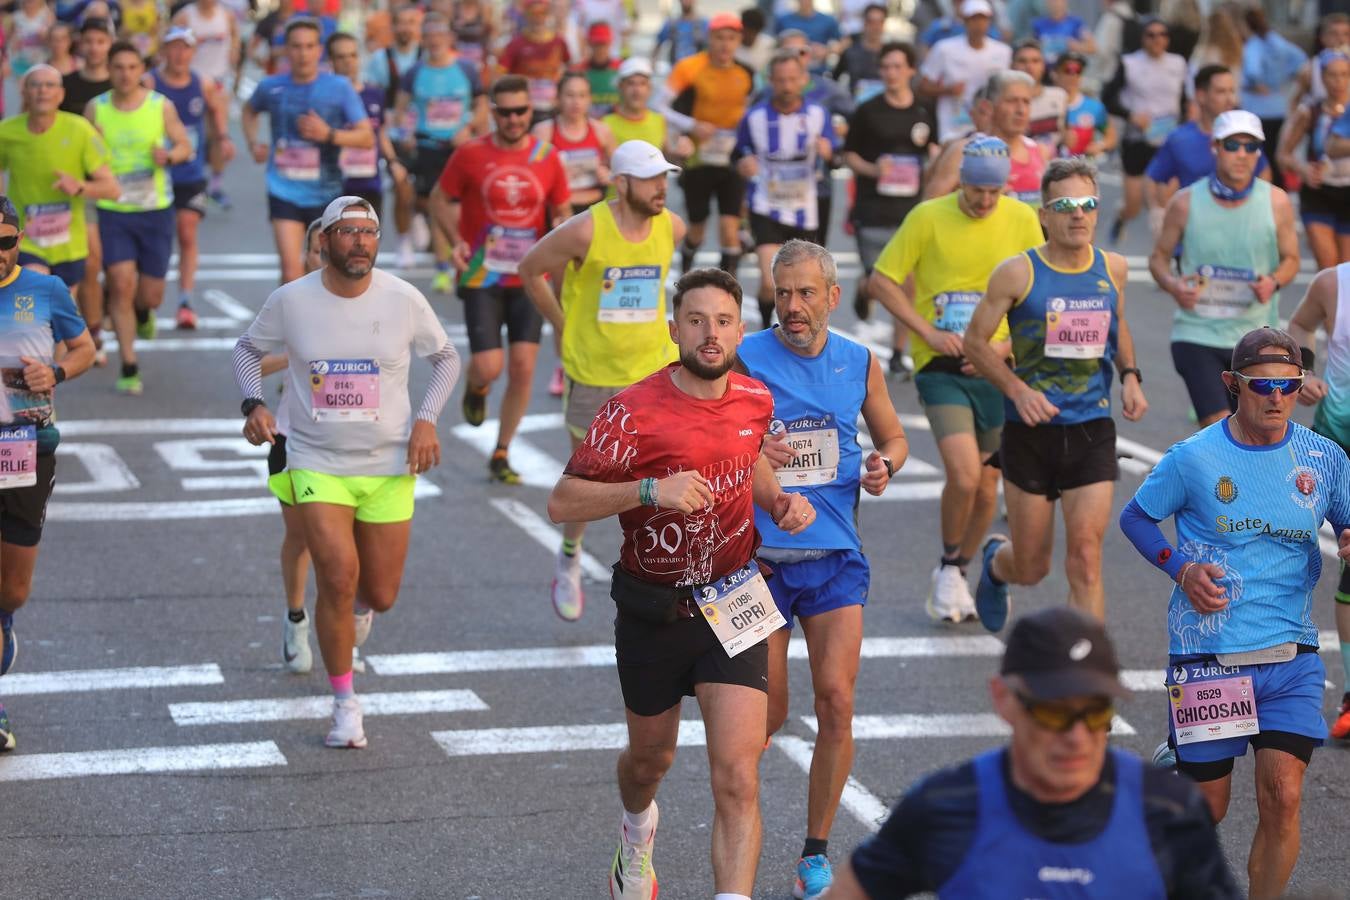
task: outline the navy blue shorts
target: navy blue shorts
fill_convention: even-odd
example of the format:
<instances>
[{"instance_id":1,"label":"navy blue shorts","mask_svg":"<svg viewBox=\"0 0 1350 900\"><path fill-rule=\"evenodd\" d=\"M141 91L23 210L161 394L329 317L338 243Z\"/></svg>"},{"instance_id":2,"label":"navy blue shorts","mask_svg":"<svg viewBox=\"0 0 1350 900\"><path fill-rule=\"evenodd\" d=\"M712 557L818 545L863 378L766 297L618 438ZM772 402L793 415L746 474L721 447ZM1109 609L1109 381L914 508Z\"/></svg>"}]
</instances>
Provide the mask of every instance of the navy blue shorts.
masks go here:
<instances>
[{"instance_id":1,"label":"navy blue shorts","mask_svg":"<svg viewBox=\"0 0 1350 900\"><path fill-rule=\"evenodd\" d=\"M21 266L34 265L39 265L48 269L51 274L61 279L67 287L73 287L79 284L84 278L86 271L86 259L75 260L53 264L49 263L38 255L20 251L16 263Z\"/></svg>"},{"instance_id":2,"label":"navy blue shorts","mask_svg":"<svg viewBox=\"0 0 1350 900\"><path fill-rule=\"evenodd\" d=\"M865 557L857 550L834 550L820 559L789 563L769 562L774 573L766 582L778 608L791 629L794 617L805 618L852 605L865 605L870 584L870 567Z\"/></svg>"},{"instance_id":3,"label":"navy blue shorts","mask_svg":"<svg viewBox=\"0 0 1350 900\"><path fill-rule=\"evenodd\" d=\"M201 181L182 184L175 182L173 186L174 199L173 208L177 211L189 211L195 213L200 218L204 218L206 214L207 198L207 181Z\"/></svg>"},{"instance_id":4,"label":"navy blue shorts","mask_svg":"<svg viewBox=\"0 0 1350 900\"><path fill-rule=\"evenodd\" d=\"M164 279L168 272L176 230L176 214L171 205L161 210L137 212L122 212L103 209L99 213L99 228L103 246L103 262L105 268L118 263L134 261L141 276Z\"/></svg>"},{"instance_id":5,"label":"navy blue shorts","mask_svg":"<svg viewBox=\"0 0 1350 900\"><path fill-rule=\"evenodd\" d=\"M1230 368L1233 348L1216 348L1180 341L1170 344L1175 370L1182 377L1198 421L1225 411L1236 412L1237 397L1229 391L1222 378L1222 373Z\"/></svg>"},{"instance_id":6,"label":"navy blue shorts","mask_svg":"<svg viewBox=\"0 0 1350 900\"><path fill-rule=\"evenodd\" d=\"M269 194L268 199L269 220L285 220L301 222L306 227L315 220L321 218L326 205L314 206L299 206Z\"/></svg>"}]
</instances>

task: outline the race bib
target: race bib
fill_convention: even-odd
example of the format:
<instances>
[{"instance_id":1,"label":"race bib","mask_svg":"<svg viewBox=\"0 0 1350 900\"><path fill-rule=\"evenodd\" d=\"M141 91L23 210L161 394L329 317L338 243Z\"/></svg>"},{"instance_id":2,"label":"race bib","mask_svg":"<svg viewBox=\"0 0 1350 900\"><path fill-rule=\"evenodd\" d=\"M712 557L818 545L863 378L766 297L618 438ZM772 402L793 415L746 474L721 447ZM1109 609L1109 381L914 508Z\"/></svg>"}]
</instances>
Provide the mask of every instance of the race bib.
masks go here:
<instances>
[{"instance_id":1,"label":"race bib","mask_svg":"<svg viewBox=\"0 0 1350 900\"><path fill-rule=\"evenodd\" d=\"M599 176L600 154L596 148L578 148L560 152L570 190L574 191L598 187L600 181Z\"/></svg>"},{"instance_id":2,"label":"race bib","mask_svg":"<svg viewBox=\"0 0 1350 900\"><path fill-rule=\"evenodd\" d=\"M1037 208L1041 207L1042 203L1042 195L1039 189L1035 190L1019 191L1010 191L1010 196L1022 202Z\"/></svg>"},{"instance_id":3,"label":"race bib","mask_svg":"<svg viewBox=\"0 0 1350 900\"><path fill-rule=\"evenodd\" d=\"M465 43L457 45L457 49L459 56L473 67L481 67L485 58L485 54L483 45L479 43Z\"/></svg>"},{"instance_id":4,"label":"race bib","mask_svg":"<svg viewBox=\"0 0 1350 900\"><path fill-rule=\"evenodd\" d=\"M809 161L794 161L788 162L771 160L766 162L764 184L767 195L776 212L807 208L815 205L815 169Z\"/></svg>"},{"instance_id":5,"label":"race bib","mask_svg":"<svg viewBox=\"0 0 1350 900\"><path fill-rule=\"evenodd\" d=\"M150 209L156 205L157 195L155 174L154 170L140 170L119 175L117 179L122 191L117 203L136 207L140 209Z\"/></svg>"},{"instance_id":6,"label":"race bib","mask_svg":"<svg viewBox=\"0 0 1350 900\"><path fill-rule=\"evenodd\" d=\"M821 485L833 483L837 476L840 457L838 432L829 418L821 420L807 420L794 423L787 433L786 442L798 454L775 472L779 484L784 488Z\"/></svg>"},{"instance_id":7,"label":"race bib","mask_svg":"<svg viewBox=\"0 0 1350 900\"><path fill-rule=\"evenodd\" d=\"M877 181L877 191L879 195L890 197L912 197L918 195L922 171L922 163L919 157L914 155L899 155L883 154L878 158L879 174Z\"/></svg>"},{"instance_id":8,"label":"race bib","mask_svg":"<svg viewBox=\"0 0 1350 900\"><path fill-rule=\"evenodd\" d=\"M1099 359L1104 356L1109 335L1112 314L1107 297L1086 297L1072 298L1054 297L1047 301L1045 343L1044 353L1047 358L1082 359Z\"/></svg>"},{"instance_id":9,"label":"race bib","mask_svg":"<svg viewBox=\"0 0 1350 900\"><path fill-rule=\"evenodd\" d=\"M1162 146L1167 136L1177 127L1177 117L1173 115L1154 117L1144 133L1146 142L1154 146Z\"/></svg>"},{"instance_id":10,"label":"race bib","mask_svg":"<svg viewBox=\"0 0 1350 900\"><path fill-rule=\"evenodd\" d=\"M378 152L376 148L351 148L343 147L339 153L339 166L344 177L348 179L371 179L378 176Z\"/></svg>"},{"instance_id":11,"label":"race bib","mask_svg":"<svg viewBox=\"0 0 1350 900\"><path fill-rule=\"evenodd\" d=\"M70 202L48 203L25 206L24 234L37 247L44 248L63 245L69 242L72 223L72 208Z\"/></svg>"},{"instance_id":12,"label":"race bib","mask_svg":"<svg viewBox=\"0 0 1350 900\"><path fill-rule=\"evenodd\" d=\"M557 83L550 79L530 79L528 90L530 102L535 109L549 110L553 108L556 102L558 88Z\"/></svg>"},{"instance_id":13,"label":"race bib","mask_svg":"<svg viewBox=\"0 0 1350 900\"><path fill-rule=\"evenodd\" d=\"M736 133L732 130L718 130L699 147L699 157L702 164L710 166L728 166L736 141Z\"/></svg>"},{"instance_id":14,"label":"race bib","mask_svg":"<svg viewBox=\"0 0 1350 900\"><path fill-rule=\"evenodd\" d=\"M981 294L974 292L945 292L936 296L933 301L935 310L934 325L939 329L949 331L959 335L964 334L975 308L981 298Z\"/></svg>"},{"instance_id":15,"label":"race bib","mask_svg":"<svg viewBox=\"0 0 1350 900\"><path fill-rule=\"evenodd\" d=\"M1220 665L1213 660L1173 665L1167 679L1171 717L1177 744L1182 745L1235 737L1249 737L1260 733L1256 701L1251 677L1241 674L1241 667Z\"/></svg>"},{"instance_id":16,"label":"race bib","mask_svg":"<svg viewBox=\"0 0 1350 900\"><path fill-rule=\"evenodd\" d=\"M880 94L884 89L884 82L874 79L860 79L857 83L855 102L860 104Z\"/></svg>"},{"instance_id":17,"label":"race bib","mask_svg":"<svg viewBox=\"0 0 1350 900\"><path fill-rule=\"evenodd\" d=\"M426 126L428 130L443 131L450 131L456 129L460 126L463 117L464 105L462 98L439 98L430 100L426 107Z\"/></svg>"},{"instance_id":18,"label":"race bib","mask_svg":"<svg viewBox=\"0 0 1350 900\"><path fill-rule=\"evenodd\" d=\"M36 466L37 450L37 429L34 424L0 427L0 489L27 487L35 485L37 480Z\"/></svg>"},{"instance_id":19,"label":"race bib","mask_svg":"<svg viewBox=\"0 0 1350 900\"><path fill-rule=\"evenodd\" d=\"M729 657L733 657L763 641L772 633L786 624L755 562L751 561L744 567L718 581L696 589L699 608Z\"/></svg>"},{"instance_id":20,"label":"race bib","mask_svg":"<svg viewBox=\"0 0 1350 900\"><path fill-rule=\"evenodd\" d=\"M1202 317L1220 319L1235 318L1245 313L1256 300L1253 285L1257 278L1253 270L1221 266L1201 265L1197 270L1199 298L1193 312Z\"/></svg>"},{"instance_id":21,"label":"race bib","mask_svg":"<svg viewBox=\"0 0 1350 900\"><path fill-rule=\"evenodd\" d=\"M274 153L274 163L277 174L283 178L295 181L320 181L320 149L317 145L288 141L278 141Z\"/></svg>"},{"instance_id":22,"label":"race bib","mask_svg":"<svg viewBox=\"0 0 1350 900\"><path fill-rule=\"evenodd\" d=\"M53 397L52 391L38 392L29 390L24 375L24 367L18 360L13 361L17 364L0 367L0 381L3 385L0 395L0 424L8 425L18 422L25 422L41 427L50 426L53 413L52 401ZM19 301L26 299L20 296Z\"/></svg>"},{"instance_id":23,"label":"race bib","mask_svg":"<svg viewBox=\"0 0 1350 900\"><path fill-rule=\"evenodd\" d=\"M330 360L314 360L309 363L310 375L312 419L316 422L379 422L380 389L378 361L369 359L334 359Z\"/></svg>"},{"instance_id":24,"label":"race bib","mask_svg":"<svg viewBox=\"0 0 1350 900\"><path fill-rule=\"evenodd\" d=\"M603 274L597 321L609 323L639 323L658 321L663 288L660 266L609 267Z\"/></svg>"},{"instance_id":25,"label":"race bib","mask_svg":"<svg viewBox=\"0 0 1350 900\"><path fill-rule=\"evenodd\" d=\"M517 273L519 263L536 241L536 233L534 229L524 228L509 228L504 226L494 225L489 228L484 245L484 266L488 271L512 275Z\"/></svg>"}]
</instances>

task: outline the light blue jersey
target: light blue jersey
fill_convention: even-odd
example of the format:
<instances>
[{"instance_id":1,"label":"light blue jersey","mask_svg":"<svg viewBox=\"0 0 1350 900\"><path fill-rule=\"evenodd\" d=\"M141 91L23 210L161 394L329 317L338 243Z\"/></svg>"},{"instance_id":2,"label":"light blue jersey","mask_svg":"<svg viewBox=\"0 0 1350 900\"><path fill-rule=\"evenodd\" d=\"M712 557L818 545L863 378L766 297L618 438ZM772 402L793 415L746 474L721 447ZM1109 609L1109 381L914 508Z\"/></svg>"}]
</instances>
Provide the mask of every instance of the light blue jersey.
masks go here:
<instances>
[{"instance_id":1,"label":"light blue jersey","mask_svg":"<svg viewBox=\"0 0 1350 900\"><path fill-rule=\"evenodd\" d=\"M297 124L300 117L311 110L336 129L347 129L367 119L365 107L349 80L329 73L319 73L313 81L298 84L288 75L269 76L261 81L248 101L252 110L269 115L272 140L266 175L268 194L302 208L323 207L342 192L342 175L338 160L340 148L335 145L323 145L301 138Z\"/></svg>"},{"instance_id":2,"label":"light blue jersey","mask_svg":"<svg viewBox=\"0 0 1350 900\"><path fill-rule=\"evenodd\" d=\"M452 141L459 132L471 122L475 97L483 92L479 75L472 66L460 59L446 66L433 66L425 61L419 61L403 76L401 89L409 94L416 117L415 135L419 146L438 147Z\"/></svg>"},{"instance_id":3,"label":"light blue jersey","mask_svg":"<svg viewBox=\"0 0 1350 900\"><path fill-rule=\"evenodd\" d=\"M1175 515L1179 553L1195 561L1219 565L1226 573L1220 584L1227 589L1228 607L1208 615L1199 614L1176 586L1169 600L1170 655L1202 655L1249 651L1291 641L1316 647L1318 630L1310 615L1322 564L1317 531L1325 518L1339 531L1350 522L1350 460L1337 444L1291 421L1284 441L1272 446L1255 447L1238 444L1231 436L1226 418L1171 447L1133 498L1149 517L1159 521Z\"/></svg>"},{"instance_id":4,"label":"light blue jersey","mask_svg":"<svg viewBox=\"0 0 1350 900\"><path fill-rule=\"evenodd\" d=\"M52 391L38 393L27 390L23 381L24 357L52 363L55 343L79 337L85 330L85 324L74 304L69 291L59 277L38 273L16 266L7 280L0 283L0 375L5 405L10 411L14 425L35 427L36 449L39 454L53 453L61 438L53 420ZM3 431L8 435L13 431L8 425Z\"/></svg>"}]
</instances>

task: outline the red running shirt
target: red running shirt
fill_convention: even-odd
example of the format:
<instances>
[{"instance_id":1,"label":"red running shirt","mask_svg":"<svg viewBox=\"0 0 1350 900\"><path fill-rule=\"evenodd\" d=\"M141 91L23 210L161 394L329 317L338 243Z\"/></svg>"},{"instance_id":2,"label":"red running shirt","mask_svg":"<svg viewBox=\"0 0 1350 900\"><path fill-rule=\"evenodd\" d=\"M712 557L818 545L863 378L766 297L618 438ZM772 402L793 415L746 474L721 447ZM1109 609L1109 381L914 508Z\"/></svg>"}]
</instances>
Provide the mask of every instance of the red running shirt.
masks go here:
<instances>
[{"instance_id":1,"label":"red running shirt","mask_svg":"<svg viewBox=\"0 0 1350 900\"><path fill-rule=\"evenodd\" d=\"M618 516L624 537L619 564L632 576L648 582L680 586L705 584L723 577L748 563L757 546L752 491L754 472L773 409L771 394L761 382L732 371L724 397L714 400L695 399L677 388L672 379L673 364L621 392L603 406L565 469L565 474L602 483L623 483L647 477L661 478L695 468L709 480L716 498L712 508L691 515L641 505Z\"/></svg>"},{"instance_id":2,"label":"red running shirt","mask_svg":"<svg viewBox=\"0 0 1350 900\"><path fill-rule=\"evenodd\" d=\"M571 198L560 155L552 145L530 136L520 150L501 149L489 135L468 141L455 150L440 177L439 186L448 199L461 202L460 235L471 247L469 268L460 274L459 285L467 287L520 286L517 265L526 252L546 232L548 207L564 204Z\"/></svg>"}]
</instances>

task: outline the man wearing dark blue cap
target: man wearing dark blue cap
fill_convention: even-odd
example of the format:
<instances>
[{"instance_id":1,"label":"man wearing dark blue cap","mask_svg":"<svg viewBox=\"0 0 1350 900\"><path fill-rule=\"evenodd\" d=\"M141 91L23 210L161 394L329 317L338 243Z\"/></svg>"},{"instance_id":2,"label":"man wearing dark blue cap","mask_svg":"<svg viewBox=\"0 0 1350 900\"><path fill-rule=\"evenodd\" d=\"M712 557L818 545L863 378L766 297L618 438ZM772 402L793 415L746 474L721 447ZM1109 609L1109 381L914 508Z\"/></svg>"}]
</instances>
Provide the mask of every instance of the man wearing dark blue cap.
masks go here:
<instances>
[{"instance_id":1,"label":"man wearing dark blue cap","mask_svg":"<svg viewBox=\"0 0 1350 900\"><path fill-rule=\"evenodd\" d=\"M12 667L17 650L12 616L28 599L48 502L55 480L54 452L61 436L53 422L53 392L56 385L85 371L93 363L95 345L62 279L27 270L17 264L22 233L18 212L8 197L0 197L0 677ZM5 709L0 705L0 753L15 748L15 739ZM58 365L53 362L54 345L64 342L67 352Z\"/></svg>"}]
</instances>

